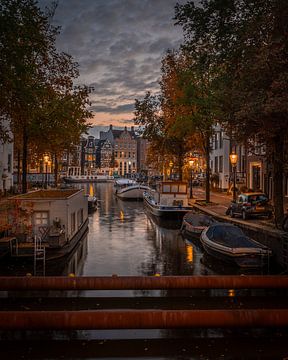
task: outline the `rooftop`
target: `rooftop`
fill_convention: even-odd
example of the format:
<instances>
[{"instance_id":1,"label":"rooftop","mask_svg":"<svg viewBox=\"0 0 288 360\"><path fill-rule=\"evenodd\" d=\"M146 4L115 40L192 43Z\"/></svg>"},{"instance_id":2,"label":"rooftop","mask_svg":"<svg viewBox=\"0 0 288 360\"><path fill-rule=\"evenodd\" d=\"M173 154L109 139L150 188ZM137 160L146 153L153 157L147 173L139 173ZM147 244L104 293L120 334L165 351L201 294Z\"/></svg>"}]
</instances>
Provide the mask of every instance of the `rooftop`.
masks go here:
<instances>
[{"instance_id":1,"label":"rooftop","mask_svg":"<svg viewBox=\"0 0 288 360\"><path fill-rule=\"evenodd\" d=\"M80 189L59 189L45 190L41 189L41 190L32 191L25 194L22 194L14 197L11 199L62 199L66 199L80 191L78 190Z\"/></svg>"}]
</instances>

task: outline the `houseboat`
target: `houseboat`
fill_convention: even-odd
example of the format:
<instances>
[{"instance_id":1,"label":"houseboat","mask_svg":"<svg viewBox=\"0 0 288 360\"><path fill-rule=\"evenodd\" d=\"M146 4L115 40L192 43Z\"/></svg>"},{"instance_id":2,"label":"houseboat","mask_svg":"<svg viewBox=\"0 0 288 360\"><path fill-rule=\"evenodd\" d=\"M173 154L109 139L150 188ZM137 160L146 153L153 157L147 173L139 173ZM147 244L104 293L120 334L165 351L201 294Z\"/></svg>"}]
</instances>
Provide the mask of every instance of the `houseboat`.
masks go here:
<instances>
[{"instance_id":1,"label":"houseboat","mask_svg":"<svg viewBox=\"0 0 288 360\"><path fill-rule=\"evenodd\" d=\"M179 181L164 181L157 184L156 190L152 189L143 193L144 204L148 211L154 216L160 219L165 220L175 220L181 224L183 217L187 212L192 210L192 207L188 205L187 183Z\"/></svg>"},{"instance_id":2,"label":"houseboat","mask_svg":"<svg viewBox=\"0 0 288 360\"><path fill-rule=\"evenodd\" d=\"M46 260L59 259L69 254L75 247L79 241L88 231L88 200L84 193L83 189L76 189L56 190L38 190L10 198L13 205L9 220L11 225L12 231L16 238L16 242L13 246L12 256L19 257L27 257L35 256L36 251L45 249L45 254Z\"/></svg>"},{"instance_id":3,"label":"houseboat","mask_svg":"<svg viewBox=\"0 0 288 360\"><path fill-rule=\"evenodd\" d=\"M114 184L114 194L116 195L120 198L126 200L132 200L143 199L143 192L148 190L151 189L147 186L139 183L132 179L128 179L122 178L124 179L117 179Z\"/></svg>"},{"instance_id":4,"label":"houseboat","mask_svg":"<svg viewBox=\"0 0 288 360\"><path fill-rule=\"evenodd\" d=\"M63 177L64 182L69 183L75 183L102 182L113 181L114 177L107 174L97 173L93 170L89 170L89 169L85 170L83 174L81 171L81 167L80 167L73 166L68 168L67 174Z\"/></svg>"}]
</instances>

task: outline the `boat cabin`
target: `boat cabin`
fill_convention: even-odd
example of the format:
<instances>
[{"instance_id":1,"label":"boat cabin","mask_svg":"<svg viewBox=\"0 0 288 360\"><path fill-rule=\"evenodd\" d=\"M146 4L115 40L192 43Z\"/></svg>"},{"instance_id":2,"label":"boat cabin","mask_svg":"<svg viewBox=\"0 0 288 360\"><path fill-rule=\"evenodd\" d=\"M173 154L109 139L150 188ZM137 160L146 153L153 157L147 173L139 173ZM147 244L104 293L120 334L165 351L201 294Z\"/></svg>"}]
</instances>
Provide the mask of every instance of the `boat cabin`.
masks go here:
<instances>
[{"instance_id":1,"label":"boat cabin","mask_svg":"<svg viewBox=\"0 0 288 360\"><path fill-rule=\"evenodd\" d=\"M70 242L73 237L78 233L83 226L87 226L88 222L88 201L83 189L68 189L62 190L51 189L47 190L39 190L12 197L10 201L14 203L13 210L10 215L10 223L14 234L21 240L25 242L33 241L34 236L40 237L44 241L48 242L50 247L59 247Z\"/></svg>"},{"instance_id":2,"label":"boat cabin","mask_svg":"<svg viewBox=\"0 0 288 360\"><path fill-rule=\"evenodd\" d=\"M180 181L164 181L159 183L158 183L156 187L156 191L154 192L154 196L155 202L164 206L179 206L188 207L188 200L187 183Z\"/></svg>"}]
</instances>

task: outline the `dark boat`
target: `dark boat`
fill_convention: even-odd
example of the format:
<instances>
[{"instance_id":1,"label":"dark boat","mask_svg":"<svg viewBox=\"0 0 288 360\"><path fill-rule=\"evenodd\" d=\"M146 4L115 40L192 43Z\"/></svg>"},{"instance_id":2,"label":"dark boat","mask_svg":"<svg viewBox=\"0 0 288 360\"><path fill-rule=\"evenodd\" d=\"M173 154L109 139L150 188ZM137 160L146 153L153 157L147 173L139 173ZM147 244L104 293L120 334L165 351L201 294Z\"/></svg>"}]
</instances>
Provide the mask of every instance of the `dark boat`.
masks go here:
<instances>
[{"instance_id":1,"label":"dark boat","mask_svg":"<svg viewBox=\"0 0 288 360\"><path fill-rule=\"evenodd\" d=\"M204 230L211 225L217 222L216 221L212 216L210 216L202 213L198 213L194 211L190 211L184 215L182 224L181 229L183 236L189 240L189 238L199 238L203 230Z\"/></svg>"},{"instance_id":2,"label":"dark boat","mask_svg":"<svg viewBox=\"0 0 288 360\"><path fill-rule=\"evenodd\" d=\"M90 196L89 194L88 199L88 213L91 213L97 210L97 198L94 196Z\"/></svg>"},{"instance_id":3,"label":"dark boat","mask_svg":"<svg viewBox=\"0 0 288 360\"><path fill-rule=\"evenodd\" d=\"M226 223L217 223L210 226L202 232L200 239L205 251L209 254L217 258L236 265L240 267L251 268L261 267L268 263L269 258L272 254L271 250L265 246L246 236L240 228L232 224Z\"/></svg>"}]
</instances>

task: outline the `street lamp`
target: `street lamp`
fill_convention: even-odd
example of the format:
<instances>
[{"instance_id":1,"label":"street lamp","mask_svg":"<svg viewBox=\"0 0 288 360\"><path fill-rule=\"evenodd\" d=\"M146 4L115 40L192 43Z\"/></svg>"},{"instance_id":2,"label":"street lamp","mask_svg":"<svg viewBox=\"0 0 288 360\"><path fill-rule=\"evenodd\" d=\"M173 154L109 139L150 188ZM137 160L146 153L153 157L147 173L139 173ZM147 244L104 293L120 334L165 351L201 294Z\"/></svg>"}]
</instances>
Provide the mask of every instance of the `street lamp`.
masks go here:
<instances>
[{"instance_id":1,"label":"street lamp","mask_svg":"<svg viewBox=\"0 0 288 360\"><path fill-rule=\"evenodd\" d=\"M238 155L234 152L229 155L231 164L233 169L233 201L236 201L236 168L238 159Z\"/></svg>"},{"instance_id":2,"label":"street lamp","mask_svg":"<svg viewBox=\"0 0 288 360\"><path fill-rule=\"evenodd\" d=\"M172 180L172 173L173 161L171 161L169 162L170 174L170 180Z\"/></svg>"},{"instance_id":3,"label":"street lamp","mask_svg":"<svg viewBox=\"0 0 288 360\"><path fill-rule=\"evenodd\" d=\"M48 170L49 156L47 155L44 156L45 170L45 177L44 188L47 189L48 172Z\"/></svg>"},{"instance_id":4,"label":"street lamp","mask_svg":"<svg viewBox=\"0 0 288 360\"><path fill-rule=\"evenodd\" d=\"M193 192L192 188L193 182L192 184L193 180L193 169L194 161L192 158L190 161L189 159L190 173L190 199L194 198L193 197Z\"/></svg>"}]
</instances>

